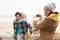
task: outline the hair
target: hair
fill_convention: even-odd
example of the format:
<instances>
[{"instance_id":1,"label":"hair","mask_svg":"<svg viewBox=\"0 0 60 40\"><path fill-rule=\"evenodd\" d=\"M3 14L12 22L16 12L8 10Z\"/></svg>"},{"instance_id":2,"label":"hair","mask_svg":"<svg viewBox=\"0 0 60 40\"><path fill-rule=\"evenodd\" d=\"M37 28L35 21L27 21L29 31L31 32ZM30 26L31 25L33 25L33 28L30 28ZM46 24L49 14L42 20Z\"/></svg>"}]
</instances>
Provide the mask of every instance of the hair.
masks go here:
<instances>
[{"instance_id":1,"label":"hair","mask_svg":"<svg viewBox=\"0 0 60 40\"><path fill-rule=\"evenodd\" d=\"M52 13L59 14L58 12L54 12Z\"/></svg>"},{"instance_id":2,"label":"hair","mask_svg":"<svg viewBox=\"0 0 60 40\"><path fill-rule=\"evenodd\" d=\"M48 16L54 12L52 11L51 11Z\"/></svg>"},{"instance_id":3,"label":"hair","mask_svg":"<svg viewBox=\"0 0 60 40\"><path fill-rule=\"evenodd\" d=\"M48 16L53 13L56 14L60 14L57 12L52 12L52 10Z\"/></svg>"},{"instance_id":4,"label":"hair","mask_svg":"<svg viewBox=\"0 0 60 40\"><path fill-rule=\"evenodd\" d=\"M18 16L22 16L20 12L16 12L15 16L20 15Z\"/></svg>"}]
</instances>

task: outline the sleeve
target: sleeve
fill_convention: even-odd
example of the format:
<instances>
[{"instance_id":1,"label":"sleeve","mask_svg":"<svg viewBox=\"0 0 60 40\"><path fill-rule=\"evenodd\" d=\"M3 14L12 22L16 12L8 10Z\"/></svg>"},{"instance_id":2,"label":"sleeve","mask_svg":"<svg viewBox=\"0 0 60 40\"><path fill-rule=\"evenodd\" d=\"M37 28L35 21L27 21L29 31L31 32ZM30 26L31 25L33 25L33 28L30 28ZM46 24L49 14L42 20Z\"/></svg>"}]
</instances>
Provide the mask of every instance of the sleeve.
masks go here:
<instances>
[{"instance_id":1,"label":"sleeve","mask_svg":"<svg viewBox=\"0 0 60 40\"><path fill-rule=\"evenodd\" d=\"M38 23L33 24L36 30L42 29L48 27L52 26L54 23L54 21L53 20L49 18L45 18L41 23L37 24Z\"/></svg>"},{"instance_id":2,"label":"sleeve","mask_svg":"<svg viewBox=\"0 0 60 40\"><path fill-rule=\"evenodd\" d=\"M27 25L25 21L23 21L20 23L22 24L20 25L25 27Z\"/></svg>"},{"instance_id":3,"label":"sleeve","mask_svg":"<svg viewBox=\"0 0 60 40\"><path fill-rule=\"evenodd\" d=\"M29 23L27 26L28 26L30 34L31 32L32 34L32 27Z\"/></svg>"},{"instance_id":4,"label":"sleeve","mask_svg":"<svg viewBox=\"0 0 60 40\"><path fill-rule=\"evenodd\" d=\"M15 22L13 22L13 26L15 30Z\"/></svg>"},{"instance_id":5,"label":"sleeve","mask_svg":"<svg viewBox=\"0 0 60 40\"><path fill-rule=\"evenodd\" d=\"M17 27L17 23L13 22L14 34L16 31Z\"/></svg>"},{"instance_id":6,"label":"sleeve","mask_svg":"<svg viewBox=\"0 0 60 40\"><path fill-rule=\"evenodd\" d=\"M26 30L25 27L26 29L26 23L27 22L23 21L21 23L21 29L23 34L25 34Z\"/></svg>"}]
</instances>

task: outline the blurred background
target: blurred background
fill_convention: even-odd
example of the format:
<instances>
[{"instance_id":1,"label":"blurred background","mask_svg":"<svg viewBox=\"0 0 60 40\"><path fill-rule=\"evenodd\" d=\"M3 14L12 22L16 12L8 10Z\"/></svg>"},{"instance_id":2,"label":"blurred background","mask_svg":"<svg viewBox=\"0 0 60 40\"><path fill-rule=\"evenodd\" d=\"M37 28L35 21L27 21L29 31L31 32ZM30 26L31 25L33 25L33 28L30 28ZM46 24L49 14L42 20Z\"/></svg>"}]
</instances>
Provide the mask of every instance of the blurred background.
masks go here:
<instances>
[{"instance_id":1,"label":"blurred background","mask_svg":"<svg viewBox=\"0 0 60 40\"><path fill-rule=\"evenodd\" d=\"M44 11L43 10L45 5L51 3L55 3L56 5L56 9L53 11L58 11L60 13L60 4L60 0L0 0L0 38L1 36L3 40L7 40L7 38L8 36L10 40L13 39L11 37L13 36L14 32L13 28L13 24L12 24L15 18L15 13L17 12L21 12L25 14L26 14L28 22L31 23L33 20L34 15L38 14L42 14L40 15L44 16ZM59 15L59 24L56 31L56 39L59 39L60 40L59 38L60 36L60 14Z\"/></svg>"}]
</instances>

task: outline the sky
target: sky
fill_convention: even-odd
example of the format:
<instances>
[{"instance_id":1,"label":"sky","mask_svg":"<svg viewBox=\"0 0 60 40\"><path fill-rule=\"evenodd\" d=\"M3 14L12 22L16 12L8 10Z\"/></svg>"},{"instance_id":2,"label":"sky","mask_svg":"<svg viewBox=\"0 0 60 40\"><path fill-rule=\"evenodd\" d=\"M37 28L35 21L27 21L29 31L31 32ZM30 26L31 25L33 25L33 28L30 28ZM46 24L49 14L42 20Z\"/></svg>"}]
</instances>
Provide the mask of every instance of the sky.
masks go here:
<instances>
[{"instance_id":1,"label":"sky","mask_svg":"<svg viewBox=\"0 0 60 40\"><path fill-rule=\"evenodd\" d=\"M60 12L60 8L59 3L60 5L60 0L0 0L0 22L13 22L13 21L15 18L15 16L14 16L16 12L21 12L26 14L27 16L28 21L34 20L33 19L34 15L39 14L41 14L43 17L44 13L44 9L43 11L45 5L51 3L55 3L56 5L56 9L54 10Z\"/></svg>"},{"instance_id":2,"label":"sky","mask_svg":"<svg viewBox=\"0 0 60 40\"><path fill-rule=\"evenodd\" d=\"M60 12L60 0L0 0L0 23L3 22L13 22L15 18L15 14L16 12L20 12L26 14L28 21L29 22L31 22L32 21L34 16L37 14L41 14L43 17L44 13L44 9L43 11L45 5L51 3L55 3L56 5L56 9L53 11L57 11ZM57 32L60 32L60 29L59 31L60 27L58 27L57 30ZM59 24L59 26L60 26L60 25Z\"/></svg>"}]
</instances>

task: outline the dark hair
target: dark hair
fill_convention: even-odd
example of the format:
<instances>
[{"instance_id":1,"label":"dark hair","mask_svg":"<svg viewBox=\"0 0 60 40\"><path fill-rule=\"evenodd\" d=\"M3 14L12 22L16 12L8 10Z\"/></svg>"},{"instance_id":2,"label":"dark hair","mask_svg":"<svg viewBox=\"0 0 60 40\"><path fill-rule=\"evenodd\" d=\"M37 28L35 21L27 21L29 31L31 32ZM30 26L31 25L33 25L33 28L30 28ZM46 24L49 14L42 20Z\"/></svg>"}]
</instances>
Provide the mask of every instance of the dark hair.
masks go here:
<instances>
[{"instance_id":1,"label":"dark hair","mask_svg":"<svg viewBox=\"0 0 60 40\"><path fill-rule=\"evenodd\" d=\"M48 16L53 13L56 14L60 14L57 12L52 12L51 10L51 12Z\"/></svg>"},{"instance_id":2,"label":"dark hair","mask_svg":"<svg viewBox=\"0 0 60 40\"><path fill-rule=\"evenodd\" d=\"M20 12L16 12L15 17L17 14L21 16L21 13Z\"/></svg>"},{"instance_id":3,"label":"dark hair","mask_svg":"<svg viewBox=\"0 0 60 40\"><path fill-rule=\"evenodd\" d=\"M59 14L58 12L54 12L52 13Z\"/></svg>"},{"instance_id":4,"label":"dark hair","mask_svg":"<svg viewBox=\"0 0 60 40\"><path fill-rule=\"evenodd\" d=\"M54 12L52 10L48 16Z\"/></svg>"}]
</instances>

